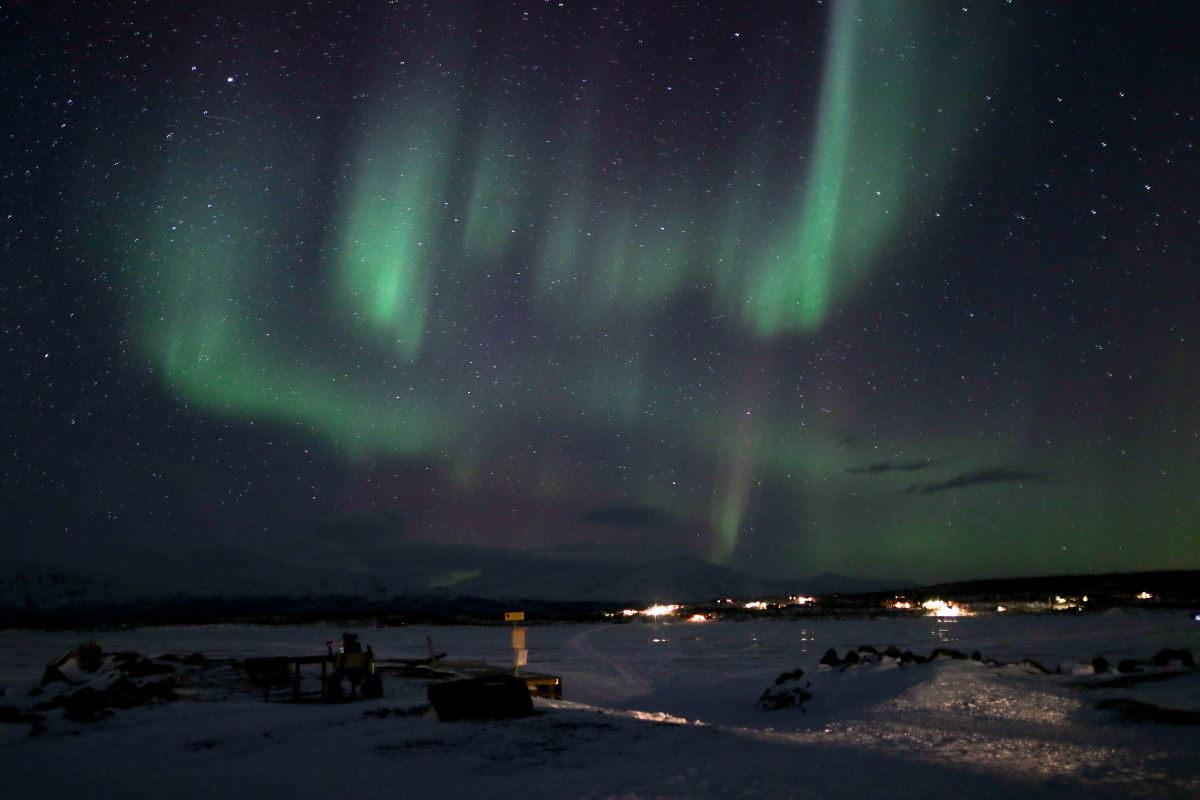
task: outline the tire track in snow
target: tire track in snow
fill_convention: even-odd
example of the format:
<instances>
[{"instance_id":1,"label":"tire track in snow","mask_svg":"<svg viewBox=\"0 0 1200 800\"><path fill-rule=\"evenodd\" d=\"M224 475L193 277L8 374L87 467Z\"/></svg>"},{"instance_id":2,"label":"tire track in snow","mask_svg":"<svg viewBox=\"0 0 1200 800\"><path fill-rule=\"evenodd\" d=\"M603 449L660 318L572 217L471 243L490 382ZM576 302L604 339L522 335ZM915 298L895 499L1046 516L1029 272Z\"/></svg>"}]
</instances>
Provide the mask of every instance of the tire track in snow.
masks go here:
<instances>
[{"instance_id":1,"label":"tire track in snow","mask_svg":"<svg viewBox=\"0 0 1200 800\"><path fill-rule=\"evenodd\" d=\"M620 680L622 686L626 687L633 696L650 693L652 685L625 659L604 652L598 649L590 642L591 638L601 631L608 630L607 627L596 626L575 635L570 639L570 646L573 653L586 659L600 662L612 670Z\"/></svg>"}]
</instances>

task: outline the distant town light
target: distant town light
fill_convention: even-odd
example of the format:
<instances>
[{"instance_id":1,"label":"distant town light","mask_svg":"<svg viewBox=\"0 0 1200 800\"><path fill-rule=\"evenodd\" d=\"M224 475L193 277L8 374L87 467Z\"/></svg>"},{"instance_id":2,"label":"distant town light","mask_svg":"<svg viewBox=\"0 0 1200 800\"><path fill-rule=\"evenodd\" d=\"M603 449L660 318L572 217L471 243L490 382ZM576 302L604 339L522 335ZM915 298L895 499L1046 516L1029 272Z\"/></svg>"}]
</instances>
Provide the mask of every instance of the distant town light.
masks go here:
<instances>
[{"instance_id":1,"label":"distant town light","mask_svg":"<svg viewBox=\"0 0 1200 800\"><path fill-rule=\"evenodd\" d=\"M769 605L763 601L749 601L744 604L744 609L757 610L765 610Z\"/></svg>"},{"instance_id":2,"label":"distant town light","mask_svg":"<svg viewBox=\"0 0 1200 800\"><path fill-rule=\"evenodd\" d=\"M689 622L698 623L708 622L708 617L701 613L697 613L692 615L688 619Z\"/></svg>"},{"instance_id":3,"label":"distant town light","mask_svg":"<svg viewBox=\"0 0 1200 800\"><path fill-rule=\"evenodd\" d=\"M936 599L931 599L922 603L922 607L928 612L928 616L932 616L941 618L952 617L969 616L969 614L963 607L952 602Z\"/></svg>"},{"instance_id":4,"label":"distant town light","mask_svg":"<svg viewBox=\"0 0 1200 800\"><path fill-rule=\"evenodd\" d=\"M676 604L657 604L651 606L643 611L646 616L657 617L672 615L681 607Z\"/></svg>"},{"instance_id":5,"label":"distant town light","mask_svg":"<svg viewBox=\"0 0 1200 800\"><path fill-rule=\"evenodd\" d=\"M1051 605L1054 610L1079 610L1081 607L1079 603L1080 598L1055 595L1052 600Z\"/></svg>"},{"instance_id":6,"label":"distant town light","mask_svg":"<svg viewBox=\"0 0 1200 800\"><path fill-rule=\"evenodd\" d=\"M1143 591L1144 592L1139 592L1136 596L1137 599L1142 600L1149 600L1154 598L1153 594Z\"/></svg>"},{"instance_id":7,"label":"distant town light","mask_svg":"<svg viewBox=\"0 0 1200 800\"><path fill-rule=\"evenodd\" d=\"M999 613L1003 613L1007 612L1008 608L1002 605L997 605L996 608L996 612Z\"/></svg>"}]
</instances>

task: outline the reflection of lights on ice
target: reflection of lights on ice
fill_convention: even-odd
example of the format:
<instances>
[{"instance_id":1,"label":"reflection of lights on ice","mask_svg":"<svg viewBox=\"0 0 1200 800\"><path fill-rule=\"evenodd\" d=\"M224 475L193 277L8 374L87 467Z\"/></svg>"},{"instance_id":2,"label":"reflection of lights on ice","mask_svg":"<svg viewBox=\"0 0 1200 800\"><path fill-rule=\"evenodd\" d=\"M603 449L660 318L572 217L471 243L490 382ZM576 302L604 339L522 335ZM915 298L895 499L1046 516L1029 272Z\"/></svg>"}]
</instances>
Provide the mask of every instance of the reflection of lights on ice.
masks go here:
<instances>
[{"instance_id":1,"label":"reflection of lights on ice","mask_svg":"<svg viewBox=\"0 0 1200 800\"><path fill-rule=\"evenodd\" d=\"M901 600L895 600L891 605L892 608L899 610L907 610L912 608L912 603L907 601Z\"/></svg>"},{"instance_id":2,"label":"reflection of lights on ice","mask_svg":"<svg viewBox=\"0 0 1200 800\"><path fill-rule=\"evenodd\" d=\"M922 602L922 607L927 611L929 616L942 617L948 617L969 616L969 613L961 606L953 603L938 599L933 599Z\"/></svg>"}]
</instances>

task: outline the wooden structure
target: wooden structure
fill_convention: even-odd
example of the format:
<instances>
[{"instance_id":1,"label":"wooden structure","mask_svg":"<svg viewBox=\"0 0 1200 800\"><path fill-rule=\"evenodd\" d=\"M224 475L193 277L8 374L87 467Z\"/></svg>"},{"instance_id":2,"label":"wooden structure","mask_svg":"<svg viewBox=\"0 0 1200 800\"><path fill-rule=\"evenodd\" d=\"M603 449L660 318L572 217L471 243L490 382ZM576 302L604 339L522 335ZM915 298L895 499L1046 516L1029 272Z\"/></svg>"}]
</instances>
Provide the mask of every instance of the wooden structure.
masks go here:
<instances>
[{"instance_id":1,"label":"wooden structure","mask_svg":"<svg viewBox=\"0 0 1200 800\"><path fill-rule=\"evenodd\" d=\"M553 699L562 699L563 695L562 679L557 676L526 672L522 677L531 695L538 697Z\"/></svg>"},{"instance_id":2,"label":"wooden structure","mask_svg":"<svg viewBox=\"0 0 1200 800\"><path fill-rule=\"evenodd\" d=\"M318 696L323 702L341 698L330 695L331 680L349 677L351 686L351 697L355 696L357 686L366 676L375 674L375 661L372 651L363 652L351 653L329 653L324 655L263 657L246 659L241 663L253 686L263 689L264 701L269 701L271 689L290 685L293 702L300 702L304 696L301 690L302 667L320 665L319 692L309 694Z\"/></svg>"}]
</instances>

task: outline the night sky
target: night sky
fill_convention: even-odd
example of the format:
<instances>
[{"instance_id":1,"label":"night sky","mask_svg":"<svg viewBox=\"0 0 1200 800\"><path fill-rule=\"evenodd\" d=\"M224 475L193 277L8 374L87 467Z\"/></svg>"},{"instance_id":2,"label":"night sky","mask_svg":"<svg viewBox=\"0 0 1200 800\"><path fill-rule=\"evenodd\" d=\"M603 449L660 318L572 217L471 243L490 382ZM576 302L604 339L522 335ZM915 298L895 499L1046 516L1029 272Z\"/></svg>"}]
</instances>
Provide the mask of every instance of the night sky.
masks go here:
<instances>
[{"instance_id":1,"label":"night sky","mask_svg":"<svg viewBox=\"0 0 1200 800\"><path fill-rule=\"evenodd\" d=\"M1028 574L1200 567L1200 61L1194 3L856 2L286 2L29 2L0 9L0 482L1 565L151 570L171 560L205 571L236 560L355 568L402 561L443 585L491 558L644 560L686 554L773 578L827 572L928 581Z\"/></svg>"}]
</instances>

